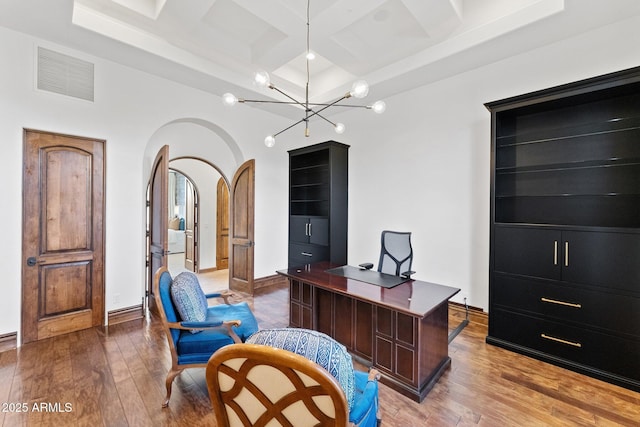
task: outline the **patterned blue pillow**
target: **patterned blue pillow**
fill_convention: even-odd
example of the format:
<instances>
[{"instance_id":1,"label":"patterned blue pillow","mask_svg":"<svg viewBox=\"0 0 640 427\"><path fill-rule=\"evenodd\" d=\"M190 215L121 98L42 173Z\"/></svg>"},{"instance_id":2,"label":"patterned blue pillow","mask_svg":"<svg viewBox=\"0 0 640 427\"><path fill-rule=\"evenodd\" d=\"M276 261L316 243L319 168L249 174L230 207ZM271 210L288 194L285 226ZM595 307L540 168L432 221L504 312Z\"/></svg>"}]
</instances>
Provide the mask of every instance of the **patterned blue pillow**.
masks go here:
<instances>
[{"instance_id":1,"label":"patterned blue pillow","mask_svg":"<svg viewBox=\"0 0 640 427\"><path fill-rule=\"evenodd\" d=\"M182 321L197 321L201 322L206 320L208 303L206 298L200 286L196 274L189 272L182 272L174 278L170 288L171 296L174 304L180 316ZM193 334L201 331L196 330L191 330Z\"/></svg>"},{"instance_id":2,"label":"patterned blue pillow","mask_svg":"<svg viewBox=\"0 0 640 427\"><path fill-rule=\"evenodd\" d=\"M257 332L247 339L247 343L259 344L284 349L303 356L325 368L328 372L338 380L344 392L350 411L355 398L355 379L352 358L344 346L325 334L311 330L296 328L277 328L273 329L265 329Z\"/></svg>"}]
</instances>

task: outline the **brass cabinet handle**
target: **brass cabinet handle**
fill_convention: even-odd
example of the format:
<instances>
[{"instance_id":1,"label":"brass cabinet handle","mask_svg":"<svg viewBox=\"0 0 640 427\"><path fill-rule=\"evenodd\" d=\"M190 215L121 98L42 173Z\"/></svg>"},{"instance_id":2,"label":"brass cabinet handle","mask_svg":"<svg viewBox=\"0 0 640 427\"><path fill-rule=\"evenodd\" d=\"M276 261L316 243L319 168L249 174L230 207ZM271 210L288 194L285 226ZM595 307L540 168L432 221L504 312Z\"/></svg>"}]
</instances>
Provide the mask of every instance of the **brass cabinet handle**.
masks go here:
<instances>
[{"instance_id":1,"label":"brass cabinet handle","mask_svg":"<svg viewBox=\"0 0 640 427\"><path fill-rule=\"evenodd\" d=\"M554 265L558 265L558 241L556 240L554 240L554 261Z\"/></svg>"},{"instance_id":2,"label":"brass cabinet handle","mask_svg":"<svg viewBox=\"0 0 640 427\"><path fill-rule=\"evenodd\" d=\"M556 300L543 297L541 299L542 302L550 303L567 306L575 308L582 308L581 304L577 303L573 303L557 300Z\"/></svg>"},{"instance_id":3,"label":"brass cabinet handle","mask_svg":"<svg viewBox=\"0 0 640 427\"><path fill-rule=\"evenodd\" d=\"M567 241L565 241L565 267L568 267L569 265L569 242Z\"/></svg>"},{"instance_id":4,"label":"brass cabinet handle","mask_svg":"<svg viewBox=\"0 0 640 427\"><path fill-rule=\"evenodd\" d=\"M313 255L312 253L306 252L301 252L301 255L309 257L312 257Z\"/></svg>"},{"instance_id":5,"label":"brass cabinet handle","mask_svg":"<svg viewBox=\"0 0 640 427\"><path fill-rule=\"evenodd\" d=\"M580 348L582 347L581 343L577 342L568 341L563 339L547 335L543 333L542 332L541 337L545 339L550 340L557 342L575 347Z\"/></svg>"}]
</instances>

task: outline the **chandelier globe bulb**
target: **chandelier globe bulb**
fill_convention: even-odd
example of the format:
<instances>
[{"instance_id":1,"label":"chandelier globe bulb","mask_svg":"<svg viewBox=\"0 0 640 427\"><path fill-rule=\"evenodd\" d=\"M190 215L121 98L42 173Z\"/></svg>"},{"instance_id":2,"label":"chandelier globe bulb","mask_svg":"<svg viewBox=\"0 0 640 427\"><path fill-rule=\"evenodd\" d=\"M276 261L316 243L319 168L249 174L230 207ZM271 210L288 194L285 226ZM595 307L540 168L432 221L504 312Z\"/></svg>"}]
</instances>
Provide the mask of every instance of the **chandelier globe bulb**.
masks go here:
<instances>
[{"instance_id":1,"label":"chandelier globe bulb","mask_svg":"<svg viewBox=\"0 0 640 427\"><path fill-rule=\"evenodd\" d=\"M237 97L231 93L224 93L222 97L222 101L224 105L231 107L235 105L238 101Z\"/></svg>"},{"instance_id":2,"label":"chandelier globe bulb","mask_svg":"<svg viewBox=\"0 0 640 427\"><path fill-rule=\"evenodd\" d=\"M366 97L369 91L369 86L367 82L363 80L359 80L353 83L352 88L350 92L351 96L355 97L356 98L362 98Z\"/></svg>"},{"instance_id":3,"label":"chandelier globe bulb","mask_svg":"<svg viewBox=\"0 0 640 427\"><path fill-rule=\"evenodd\" d=\"M380 99L373 104L371 108L375 113L380 114L384 113L386 109L386 103Z\"/></svg>"},{"instance_id":4,"label":"chandelier globe bulb","mask_svg":"<svg viewBox=\"0 0 640 427\"><path fill-rule=\"evenodd\" d=\"M266 137L264 141L266 147L271 148L275 145L275 137L272 135L270 135Z\"/></svg>"},{"instance_id":5,"label":"chandelier globe bulb","mask_svg":"<svg viewBox=\"0 0 640 427\"><path fill-rule=\"evenodd\" d=\"M268 87L270 84L270 77L269 75L266 71L262 70L258 70L254 75L254 82L257 86L262 87Z\"/></svg>"},{"instance_id":6,"label":"chandelier globe bulb","mask_svg":"<svg viewBox=\"0 0 640 427\"><path fill-rule=\"evenodd\" d=\"M345 125L342 123L336 123L334 129L337 134L343 134L345 130Z\"/></svg>"}]
</instances>

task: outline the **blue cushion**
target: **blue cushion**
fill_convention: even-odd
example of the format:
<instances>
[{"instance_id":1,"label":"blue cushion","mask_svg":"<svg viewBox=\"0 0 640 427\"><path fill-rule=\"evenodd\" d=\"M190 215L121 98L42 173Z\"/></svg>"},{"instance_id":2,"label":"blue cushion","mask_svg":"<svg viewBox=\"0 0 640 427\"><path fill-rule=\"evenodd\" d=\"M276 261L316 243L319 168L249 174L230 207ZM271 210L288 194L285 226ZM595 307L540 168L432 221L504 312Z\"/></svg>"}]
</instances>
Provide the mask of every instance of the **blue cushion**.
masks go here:
<instances>
[{"instance_id":1,"label":"blue cushion","mask_svg":"<svg viewBox=\"0 0 640 427\"><path fill-rule=\"evenodd\" d=\"M275 329L266 329L255 333L245 342L249 343L258 344L284 349L303 356L325 368L328 372L338 380L344 392L350 411L354 402L355 396L355 379L352 358L344 346L328 336L317 331L295 328L277 328Z\"/></svg>"},{"instance_id":2,"label":"blue cushion","mask_svg":"<svg viewBox=\"0 0 640 427\"><path fill-rule=\"evenodd\" d=\"M208 305L207 300L200 286L196 274L189 272L183 272L174 277L170 290L173 302L180 316L182 321L199 322L205 321L207 317L207 311ZM200 332L191 330L192 333Z\"/></svg>"},{"instance_id":3,"label":"blue cushion","mask_svg":"<svg viewBox=\"0 0 640 427\"><path fill-rule=\"evenodd\" d=\"M207 314L207 321L219 321L240 320L242 324L238 327L233 327L234 331L243 342L258 330L258 325L256 319L251 310L246 302L242 302L230 305L222 304L209 307Z\"/></svg>"},{"instance_id":4,"label":"blue cushion","mask_svg":"<svg viewBox=\"0 0 640 427\"><path fill-rule=\"evenodd\" d=\"M180 337L177 342L178 364L206 363L214 352L223 346L234 343L233 339L223 331L218 329L208 329L196 334L192 334L187 331L180 331Z\"/></svg>"}]
</instances>

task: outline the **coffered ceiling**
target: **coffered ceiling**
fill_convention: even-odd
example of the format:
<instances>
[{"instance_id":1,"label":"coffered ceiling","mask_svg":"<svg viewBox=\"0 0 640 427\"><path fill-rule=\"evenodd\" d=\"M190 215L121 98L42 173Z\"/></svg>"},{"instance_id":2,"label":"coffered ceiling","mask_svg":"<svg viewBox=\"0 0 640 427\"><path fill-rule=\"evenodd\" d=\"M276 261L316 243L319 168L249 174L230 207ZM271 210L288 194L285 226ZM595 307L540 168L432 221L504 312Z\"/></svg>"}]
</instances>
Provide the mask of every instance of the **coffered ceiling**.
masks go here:
<instances>
[{"instance_id":1,"label":"coffered ceiling","mask_svg":"<svg viewBox=\"0 0 640 427\"><path fill-rule=\"evenodd\" d=\"M382 98L592 29L640 13L640 1L634 0L310 0L310 46L316 57L311 63L310 98L312 102L327 102L346 93L354 80L365 79L370 83L372 96ZM229 91L246 98L278 97L252 86L252 73L259 68L268 71L277 86L303 99L306 79L306 0L0 0L0 25L150 72L220 95Z\"/></svg>"}]
</instances>

